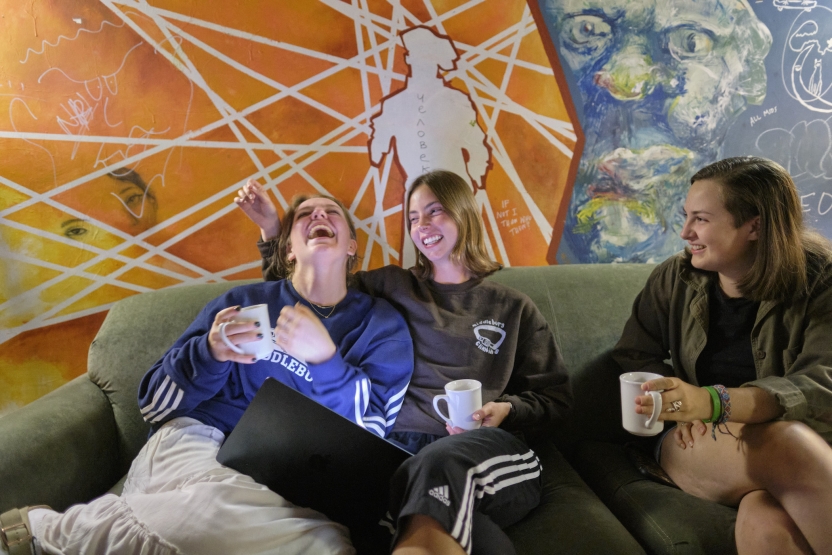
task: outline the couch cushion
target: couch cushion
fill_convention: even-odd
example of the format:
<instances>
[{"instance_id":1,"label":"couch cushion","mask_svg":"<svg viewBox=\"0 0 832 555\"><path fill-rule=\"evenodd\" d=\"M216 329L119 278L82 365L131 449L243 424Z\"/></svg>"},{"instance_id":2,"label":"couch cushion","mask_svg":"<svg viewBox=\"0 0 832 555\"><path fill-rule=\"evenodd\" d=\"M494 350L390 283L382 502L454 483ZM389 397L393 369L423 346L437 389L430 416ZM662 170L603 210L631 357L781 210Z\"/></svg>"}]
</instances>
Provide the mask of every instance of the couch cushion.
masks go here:
<instances>
[{"instance_id":1,"label":"couch cushion","mask_svg":"<svg viewBox=\"0 0 832 555\"><path fill-rule=\"evenodd\" d=\"M231 288L251 281L235 281L173 288L141 294L120 301L112 307L90 348L88 366L90 379L104 391L110 401L118 428L120 475L126 473L133 459L147 439L149 427L140 416L137 398L138 384L144 374L167 350L192 322L206 303Z\"/></svg>"},{"instance_id":2,"label":"couch cushion","mask_svg":"<svg viewBox=\"0 0 832 555\"><path fill-rule=\"evenodd\" d=\"M622 445L597 442L582 442L578 446L574 463L583 478L649 553L657 555L668 554L736 554L734 531L737 510L692 496L678 489L657 483L642 476L628 457Z\"/></svg>"},{"instance_id":3,"label":"couch cushion","mask_svg":"<svg viewBox=\"0 0 832 555\"><path fill-rule=\"evenodd\" d=\"M628 436L620 426L620 397L618 391L618 375L622 372L610 356L610 350L618 340L631 311L633 302L655 266L651 264L579 264L544 267L522 268L508 268L500 271L489 278L522 291L531 298L549 323L561 350L570 376L574 399L573 408L565 423L552 431L556 444L568 458L572 457L574 447L580 439L619 442L627 441Z\"/></svg>"}]
</instances>

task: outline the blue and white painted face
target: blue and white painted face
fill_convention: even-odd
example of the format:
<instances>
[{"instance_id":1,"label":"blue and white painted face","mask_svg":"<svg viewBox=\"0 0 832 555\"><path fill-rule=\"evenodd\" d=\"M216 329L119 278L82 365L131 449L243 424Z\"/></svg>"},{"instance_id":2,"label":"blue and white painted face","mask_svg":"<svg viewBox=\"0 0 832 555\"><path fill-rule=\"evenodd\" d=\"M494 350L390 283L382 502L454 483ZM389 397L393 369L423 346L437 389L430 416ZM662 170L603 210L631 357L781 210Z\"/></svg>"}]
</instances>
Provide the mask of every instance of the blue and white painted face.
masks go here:
<instances>
[{"instance_id":1,"label":"blue and white painted face","mask_svg":"<svg viewBox=\"0 0 832 555\"><path fill-rule=\"evenodd\" d=\"M693 172L719 158L719 147L733 122L749 103L761 103L767 87L764 63L772 38L745 0L544 0L544 14L559 53L572 71L571 91L583 112L581 123L586 140L561 245L570 259L583 262L660 260L683 247L679 234L684 221L680 213Z\"/></svg>"}]
</instances>

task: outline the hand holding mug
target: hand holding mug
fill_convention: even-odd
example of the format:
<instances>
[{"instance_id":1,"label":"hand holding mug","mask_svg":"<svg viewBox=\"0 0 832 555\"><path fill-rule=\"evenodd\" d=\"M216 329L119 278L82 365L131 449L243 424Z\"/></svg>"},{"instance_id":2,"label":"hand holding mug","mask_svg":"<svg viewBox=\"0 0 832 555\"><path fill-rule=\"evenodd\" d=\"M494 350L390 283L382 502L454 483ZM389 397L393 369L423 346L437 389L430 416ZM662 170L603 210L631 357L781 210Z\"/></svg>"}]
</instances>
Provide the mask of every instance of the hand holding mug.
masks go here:
<instances>
[{"instance_id":1,"label":"hand holding mug","mask_svg":"<svg viewBox=\"0 0 832 555\"><path fill-rule=\"evenodd\" d=\"M327 361L336 353L336 347L327 330L322 323L310 309L301 303L297 303L294 307L284 306L277 321L275 332L275 342L288 353L309 363L315 364Z\"/></svg>"},{"instance_id":2,"label":"hand holding mug","mask_svg":"<svg viewBox=\"0 0 832 555\"><path fill-rule=\"evenodd\" d=\"M472 415L483 409L481 394L482 387L479 381L471 379L463 379L450 382L445 385L445 395L436 395L433 400L433 406L438 415L446 422L446 427L449 431L455 428L465 431L478 428L483 424L483 420L475 420ZM438 403L445 400L448 408L448 415L444 414L440 409ZM453 433L459 433L455 429Z\"/></svg>"},{"instance_id":3,"label":"hand holding mug","mask_svg":"<svg viewBox=\"0 0 832 555\"><path fill-rule=\"evenodd\" d=\"M256 305L245 309L238 307L231 307L218 312L208 334L208 340L209 350L213 358L219 362L224 362L228 361L249 364L268 355L273 349L271 341L271 335L267 305Z\"/></svg>"},{"instance_id":4,"label":"hand holding mug","mask_svg":"<svg viewBox=\"0 0 832 555\"><path fill-rule=\"evenodd\" d=\"M484 404L483 407L472 414L473 421L480 421L482 427L499 427L502 422L509 414L511 410L511 404L507 402L492 402ZM455 435L467 431L465 428L456 427L446 423L446 429L450 435Z\"/></svg>"},{"instance_id":5,"label":"hand holding mug","mask_svg":"<svg viewBox=\"0 0 832 555\"><path fill-rule=\"evenodd\" d=\"M641 389L648 394L640 396L635 399L637 414L652 414L654 402L650 392L660 391L663 406L660 410L659 420L686 422L711 419L713 410L711 397L707 390L674 377L660 377L646 381L641 385Z\"/></svg>"},{"instance_id":6,"label":"hand holding mug","mask_svg":"<svg viewBox=\"0 0 832 555\"><path fill-rule=\"evenodd\" d=\"M663 403L661 392L653 390L647 396L641 396L643 386L651 380L661 379L662 375L645 372L630 372L623 374L619 377L621 393L622 424L625 430L635 435L644 436L651 436L659 434L663 430L664 424L659 418L661 414ZM645 397L651 400L649 410L646 403L637 405L639 399L643 400Z\"/></svg>"}]
</instances>

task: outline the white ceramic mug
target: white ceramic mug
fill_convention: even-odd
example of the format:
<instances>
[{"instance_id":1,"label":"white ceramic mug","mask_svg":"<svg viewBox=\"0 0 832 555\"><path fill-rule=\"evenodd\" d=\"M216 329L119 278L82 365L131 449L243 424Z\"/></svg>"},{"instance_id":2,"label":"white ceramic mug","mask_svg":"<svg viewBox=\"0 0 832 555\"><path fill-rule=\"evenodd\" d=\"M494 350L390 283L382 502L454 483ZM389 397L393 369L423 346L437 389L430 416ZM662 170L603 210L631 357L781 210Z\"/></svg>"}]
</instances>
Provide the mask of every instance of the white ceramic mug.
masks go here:
<instances>
[{"instance_id":1,"label":"white ceramic mug","mask_svg":"<svg viewBox=\"0 0 832 555\"><path fill-rule=\"evenodd\" d=\"M472 414L482 407L482 387L479 381L471 379L463 379L450 382L445 385L445 395L438 395L433 398L433 408L449 425L467 430L475 429L481 427L481 421L472 419ZM444 399L448 407L448 415L442 414L437 403Z\"/></svg>"},{"instance_id":2,"label":"white ceramic mug","mask_svg":"<svg viewBox=\"0 0 832 555\"><path fill-rule=\"evenodd\" d=\"M260 328L262 331L263 337L253 342L244 343L238 346L231 342L225 332L225 325L220 325L219 332L222 340L228 348L238 354L251 355L259 359L264 359L271 355L274 347L267 304L260 304L242 308L233 318L233 322L260 322Z\"/></svg>"},{"instance_id":3,"label":"white ceramic mug","mask_svg":"<svg viewBox=\"0 0 832 555\"><path fill-rule=\"evenodd\" d=\"M652 436L661 433L664 427L664 422L657 419L662 409L661 391L654 391L646 392L641 389L642 384L651 380L664 377L658 374L643 372L631 372L620 375L622 422L623 428L634 435L645 436ZM653 411L651 415L639 414L635 412L635 400L637 396L650 395L653 400Z\"/></svg>"}]
</instances>

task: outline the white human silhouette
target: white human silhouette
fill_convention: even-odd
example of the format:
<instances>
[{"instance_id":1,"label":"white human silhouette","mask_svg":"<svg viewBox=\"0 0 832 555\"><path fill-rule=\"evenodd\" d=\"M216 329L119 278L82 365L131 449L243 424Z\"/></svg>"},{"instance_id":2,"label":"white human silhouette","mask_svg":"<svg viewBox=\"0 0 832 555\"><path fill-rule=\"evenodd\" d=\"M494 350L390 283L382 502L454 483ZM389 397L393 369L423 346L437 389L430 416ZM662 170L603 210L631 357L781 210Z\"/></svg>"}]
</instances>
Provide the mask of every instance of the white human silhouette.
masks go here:
<instances>
[{"instance_id":1,"label":"white human silhouette","mask_svg":"<svg viewBox=\"0 0 832 555\"><path fill-rule=\"evenodd\" d=\"M396 159L406 176L405 194L416 177L433 170L447 170L469 179L480 203L487 202L484 192L486 174L490 166L490 151L484 131L480 128L475 107L467 94L451 86L439 72L454 70L459 56L449 38L440 36L426 27L414 27L402 33L401 38L407 52L405 58L410 70L405 87L383 100L380 112L371 119L373 132L369 145L371 160L376 167L380 164L385 153L395 152ZM412 248L402 248L402 265L407 268L415 262L415 254Z\"/></svg>"}]
</instances>

